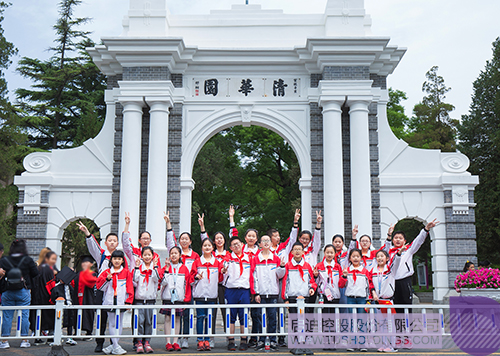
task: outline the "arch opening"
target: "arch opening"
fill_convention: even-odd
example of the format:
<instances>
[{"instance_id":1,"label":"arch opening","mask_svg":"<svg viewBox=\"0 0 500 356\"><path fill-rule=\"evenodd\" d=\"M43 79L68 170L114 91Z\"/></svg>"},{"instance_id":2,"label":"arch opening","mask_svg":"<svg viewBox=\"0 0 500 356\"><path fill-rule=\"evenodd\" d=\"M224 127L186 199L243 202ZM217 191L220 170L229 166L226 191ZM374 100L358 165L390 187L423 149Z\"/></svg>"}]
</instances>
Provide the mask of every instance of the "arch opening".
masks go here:
<instances>
[{"instance_id":1,"label":"arch opening","mask_svg":"<svg viewBox=\"0 0 500 356\"><path fill-rule=\"evenodd\" d=\"M242 238L247 228L256 228L261 236L272 228L278 229L282 238L286 238L293 219L294 210L301 207L301 194L299 188L301 173L298 157L289 142L275 131L260 125L254 125L249 127L233 126L220 130L209 138L199 151L194 164L192 177L195 182L195 187L192 193L191 224L194 235L199 234L198 215L205 214L205 227L212 238L216 231L221 231L227 234L228 228L228 210L230 203L236 206L235 222ZM195 250L199 243L198 239L192 239Z\"/></svg>"}]
</instances>

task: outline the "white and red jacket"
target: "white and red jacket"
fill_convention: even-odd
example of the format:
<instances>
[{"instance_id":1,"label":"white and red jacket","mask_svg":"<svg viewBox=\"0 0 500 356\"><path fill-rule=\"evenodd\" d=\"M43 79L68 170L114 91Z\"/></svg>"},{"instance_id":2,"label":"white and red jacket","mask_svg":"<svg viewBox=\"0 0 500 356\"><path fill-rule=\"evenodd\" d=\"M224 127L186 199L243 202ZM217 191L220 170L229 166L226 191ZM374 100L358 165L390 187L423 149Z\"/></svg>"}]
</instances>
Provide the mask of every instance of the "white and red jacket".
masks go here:
<instances>
[{"instance_id":1,"label":"white and red jacket","mask_svg":"<svg viewBox=\"0 0 500 356\"><path fill-rule=\"evenodd\" d=\"M349 254L352 249L356 248L357 244L357 240L351 240L348 248L345 252L343 251L340 253L336 253L335 258L335 259L339 265L340 264L342 270L347 267L349 266Z\"/></svg>"},{"instance_id":2,"label":"white and red jacket","mask_svg":"<svg viewBox=\"0 0 500 356\"><path fill-rule=\"evenodd\" d=\"M388 252L389 252L390 248L390 242L386 241L384 245L380 248L377 250L369 250L365 255L362 251L362 256L361 265L370 271L373 267L377 265L376 258L376 254L380 251L384 250ZM360 241L354 240L357 243L356 248L361 249L359 242Z\"/></svg>"},{"instance_id":3,"label":"white and red jacket","mask_svg":"<svg viewBox=\"0 0 500 356\"><path fill-rule=\"evenodd\" d=\"M230 255L230 252L225 250L224 250L221 252L220 253L217 249L215 250L212 253L216 259L221 263L223 263L223 262L226 257L226 256ZM207 238L209 237L207 233L206 232L202 232L200 237L202 242Z\"/></svg>"},{"instance_id":4,"label":"white and red jacket","mask_svg":"<svg viewBox=\"0 0 500 356\"><path fill-rule=\"evenodd\" d=\"M191 299L191 277L190 272L186 266L181 263L176 264L170 264L167 270L167 266L163 267L162 271L161 290L161 299L167 301L171 301L171 292L174 288L179 298L178 302L183 302L188 303Z\"/></svg>"},{"instance_id":5,"label":"white and red jacket","mask_svg":"<svg viewBox=\"0 0 500 356\"><path fill-rule=\"evenodd\" d=\"M192 291L193 299L216 299L218 295L218 285L222 280L223 276L221 272L222 264L213 255L209 261L202 256L195 260L191 269ZM202 279L195 279L197 274L201 275Z\"/></svg>"},{"instance_id":6,"label":"white and red jacket","mask_svg":"<svg viewBox=\"0 0 500 356\"><path fill-rule=\"evenodd\" d=\"M303 256L305 260L308 264L312 266L316 266L318 262L317 263L317 258L320 250L321 244L321 229L316 229L315 227L313 236L311 240L307 246L304 246L304 252ZM295 234L295 239L290 238L290 246L292 247L297 240L297 234ZM290 262L293 258L293 257L290 251L289 257Z\"/></svg>"},{"instance_id":7,"label":"white and red jacket","mask_svg":"<svg viewBox=\"0 0 500 356\"><path fill-rule=\"evenodd\" d=\"M238 257L233 251L224 261L224 266L227 266L227 270L223 278L223 285L228 288L237 288L250 289L250 258L248 254L244 253Z\"/></svg>"},{"instance_id":8,"label":"white and red jacket","mask_svg":"<svg viewBox=\"0 0 500 356\"><path fill-rule=\"evenodd\" d=\"M285 268L280 266L281 262L280 258L270 251L267 257L264 256L262 251L251 260L250 279L250 289L252 294L259 295L266 297L275 297L277 298L280 292L279 287L279 280L285 276Z\"/></svg>"},{"instance_id":9,"label":"white and red jacket","mask_svg":"<svg viewBox=\"0 0 500 356\"><path fill-rule=\"evenodd\" d=\"M401 256L396 254L384 267L382 271L379 270L378 265L376 265L371 269L370 274L373 282L374 288L376 292L379 299L392 299L394 294L395 288L395 276L399 267L401 260Z\"/></svg>"},{"instance_id":10,"label":"white and red jacket","mask_svg":"<svg viewBox=\"0 0 500 356\"><path fill-rule=\"evenodd\" d=\"M296 297L300 296L307 297L309 296L309 291L312 287L316 291L317 285L314 278L313 271L310 265L306 262L304 258L299 262L292 258L285 266L286 270L282 285L282 299L285 300L291 297Z\"/></svg>"},{"instance_id":11,"label":"white and red jacket","mask_svg":"<svg viewBox=\"0 0 500 356\"><path fill-rule=\"evenodd\" d=\"M135 260L138 259L142 259L142 252L141 248L133 246L132 241L130 236L130 232L123 232L122 235L122 240L123 250L125 254L129 260L131 265L135 266ZM158 267L161 268L160 257L155 251L153 257L153 258L157 258L158 262Z\"/></svg>"},{"instance_id":12,"label":"white and red jacket","mask_svg":"<svg viewBox=\"0 0 500 356\"><path fill-rule=\"evenodd\" d=\"M109 261L112 254L107 250L102 249L93 234L92 236L86 237L86 242L89 252L94 259L97 263L98 271L99 274L105 270L109 268ZM130 268L126 259L125 260L125 265L127 269Z\"/></svg>"},{"instance_id":13,"label":"white and red jacket","mask_svg":"<svg viewBox=\"0 0 500 356\"><path fill-rule=\"evenodd\" d=\"M139 267L135 267L133 274L133 279L135 290L135 300L156 300L157 296L158 284L161 279L160 275L161 271L158 267L153 267L152 261L148 269L143 262Z\"/></svg>"},{"instance_id":14,"label":"white and red jacket","mask_svg":"<svg viewBox=\"0 0 500 356\"><path fill-rule=\"evenodd\" d=\"M113 268L104 270L99 276L96 283L96 287L104 293L102 305L119 305L132 304L134 297L133 273L126 268L122 267L117 271ZM107 278L109 271L112 275L112 279L108 281ZM114 303L115 295L117 300L116 304Z\"/></svg>"},{"instance_id":15,"label":"white and red jacket","mask_svg":"<svg viewBox=\"0 0 500 356\"><path fill-rule=\"evenodd\" d=\"M333 260L329 263L324 258L316 267L319 273L318 278L317 276L318 291L323 294L326 294L327 288L331 293L333 299L340 299L340 288L343 288L345 285L345 281L339 277L342 275L342 269L340 265Z\"/></svg>"},{"instance_id":16,"label":"white and red jacket","mask_svg":"<svg viewBox=\"0 0 500 356\"><path fill-rule=\"evenodd\" d=\"M256 256L259 252L260 251L257 244L255 244L253 248L249 248L247 244L245 244L243 248L243 253L248 254L250 258L250 260ZM231 226L229 235L232 237L234 236L238 236L238 230L233 226Z\"/></svg>"},{"instance_id":17,"label":"white and red jacket","mask_svg":"<svg viewBox=\"0 0 500 356\"><path fill-rule=\"evenodd\" d=\"M349 297L362 297L366 298L370 295L370 291L374 289L370 273L367 269L361 265L357 268L351 266L346 269L348 273L346 278L341 275L340 278L346 285L345 295Z\"/></svg>"},{"instance_id":18,"label":"white and red jacket","mask_svg":"<svg viewBox=\"0 0 500 356\"><path fill-rule=\"evenodd\" d=\"M413 275L414 271L412 258L414 254L418 251L420 247L424 242L429 233L423 229L422 229L419 234L412 242L402 254L400 263L399 267L396 272L395 277L396 280L400 280L408 277ZM399 249L399 248L394 247L389 250L389 254L392 259Z\"/></svg>"},{"instance_id":19,"label":"white and red jacket","mask_svg":"<svg viewBox=\"0 0 500 356\"><path fill-rule=\"evenodd\" d=\"M191 270L192 265L197 258L199 258L199 255L191 249L186 253L183 251L181 246L179 245L174 233L172 229L167 231L166 240L166 246L169 252L172 247L176 246L180 247L182 252L181 258L184 265L190 270Z\"/></svg>"},{"instance_id":20,"label":"white and red jacket","mask_svg":"<svg viewBox=\"0 0 500 356\"><path fill-rule=\"evenodd\" d=\"M290 253L293 245L297 239L298 229L299 228L292 227L292 229L289 238L284 242L279 244L277 248L273 251L271 247L271 251L275 253L279 258L284 260L286 264L289 260Z\"/></svg>"}]
</instances>

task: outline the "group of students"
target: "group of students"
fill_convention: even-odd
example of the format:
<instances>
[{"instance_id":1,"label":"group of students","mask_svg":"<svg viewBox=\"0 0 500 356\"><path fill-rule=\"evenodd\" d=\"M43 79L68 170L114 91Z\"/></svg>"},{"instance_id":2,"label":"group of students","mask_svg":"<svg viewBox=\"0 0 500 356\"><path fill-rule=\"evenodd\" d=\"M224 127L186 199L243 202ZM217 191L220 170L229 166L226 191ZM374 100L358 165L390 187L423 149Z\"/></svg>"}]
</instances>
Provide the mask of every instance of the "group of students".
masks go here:
<instances>
[{"instance_id":1,"label":"group of students","mask_svg":"<svg viewBox=\"0 0 500 356\"><path fill-rule=\"evenodd\" d=\"M246 230L242 243L234 223L234 206L229 209L230 231L228 240L223 232L216 232L211 239L205 230L204 216L199 216L201 231L201 256L191 249L192 236L184 231L177 239L172 229L169 213L163 214L167 229L166 244L169 254L162 267L159 256L150 245L152 236L147 232L141 233L138 240L141 247L134 247L129 231L130 217L127 213L122 238L123 251L117 250L118 238L115 234L106 235L104 251L83 224L79 223L79 229L85 233L89 252L98 264L97 291L97 304L123 307L127 304L152 305L156 303L158 289L164 306L160 311L165 317L165 335L171 334L171 309L175 309L175 334L189 334L189 309L182 307L192 304L208 306L196 309L197 351L209 351L214 346L208 335L208 309L210 305L258 304L295 303L298 298L305 298L306 303L315 303L317 299L327 305L342 304L358 305L357 312L362 314L367 300L391 300L396 304L412 304L412 258L424 241L430 230L437 224L436 220L427 224L411 244L407 244L404 232L394 232L394 226L390 226L385 243L380 249L374 251L368 234L357 238L359 228L354 227L350 244L346 250L342 235L335 235L331 243L324 247L324 259L318 263L321 241L322 212L316 212L316 225L313 233L306 230L299 232L300 210L296 210L290 237L283 243L278 231L273 229L259 238L257 230ZM103 349L104 339L97 339L96 352L102 351L108 354L122 354L126 352L113 335L122 329L122 318L115 318L118 307L102 314L101 335L105 332L107 316L112 344ZM229 329L231 334L235 334L235 323L239 320L241 337L238 350L244 351L251 347L262 351L265 347L265 336L246 338L244 331L244 308L230 308ZM138 309L138 335L150 335L152 331L152 309ZM187 336L181 339L166 337L166 350L178 351L189 346ZM262 314L260 308L251 308L252 333L262 333ZM266 309L268 334L276 333L277 308L270 307ZM148 337L134 339L134 348L138 353L153 352ZM269 347L272 351L287 343L271 335ZM227 337L228 350L235 351L236 346L234 337ZM217 308L213 307L212 320L216 320ZM378 351L395 351L387 346ZM331 312L333 307L326 307L325 312ZM212 321L213 333L216 325Z\"/></svg>"}]
</instances>

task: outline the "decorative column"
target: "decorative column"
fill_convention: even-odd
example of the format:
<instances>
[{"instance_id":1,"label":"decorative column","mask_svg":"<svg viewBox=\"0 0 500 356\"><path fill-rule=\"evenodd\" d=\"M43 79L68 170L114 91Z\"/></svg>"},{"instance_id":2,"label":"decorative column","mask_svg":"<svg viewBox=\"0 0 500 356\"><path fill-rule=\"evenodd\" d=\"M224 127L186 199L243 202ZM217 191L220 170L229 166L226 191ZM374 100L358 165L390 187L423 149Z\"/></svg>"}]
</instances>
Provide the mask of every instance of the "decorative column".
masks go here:
<instances>
[{"instance_id":1,"label":"decorative column","mask_svg":"<svg viewBox=\"0 0 500 356\"><path fill-rule=\"evenodd\" d=\"M350 144L351 150L350 154L351 174L351 198L352 226L358 224L360 235L365 234L372 235L372 211L371 188L371 182L370 161L368 107L370 101L354 99L356 100L348 100L350 119Z\"/></svg>"},{"instance_id":2,"label":"decorative column","mask_svg":"<svg viewBox=\"0 0 500 356\"><path fill-rule=\"evenodd\" d=\"M312 182L311 178L301 178L299 181L299 188L301 192L301 213L302 211L301 220L301 225L303 230L305 229L310 230L312 227L312 214L316 214L311 211L312 201Z\"/></svg>"},{"instance_id":3,"label":"decorative column","mask_svg":"<svg viewBox=\"0 0 500 356\"><path fill-rule=\"evenodd\" d=\"M192 196L192 191L194 190L195 184L194 180L190 178L181 178L180 187L180 229L179 234L186 231L189 232L191 231L191 218Z\"/></svg>"},{"instance_id":4,"label":"decorative column","mask_svg":"<svg viewBox=\"0 0 500 356\"><path fill-rule=\"evenodd\" d=\"M324 237L325 243L331 243L331 238L336 234L344 234L344 193L343 170L342 143L342 106L345 100L345 95L324 95L329 91L340 89L339 84L332 82L322 81L320 84L320 98L319 103L323 110L323 158L324 200L323 204L324 208Z\"/></svg>"},{"instance_id":5,"label":"decorative column","mask_svg":"<svg viewBox=\"0 0 500 356\"><path fill-rule=\"evenodd\" d=\"M171 100L160 100L150 102L150 122L149 145L148 170L147 206L146 213L146 230L151 233L152 239L151 245L155 248L164 248L165 244L165 223L163 219L163 212L166 212L167 203L168 159L168 134L169 108L172 104Z\"/></svg>"},{"instance_id":6,"label":"decorative column","mask_svg":"<svg viewBox=\"0 0 500 356\"><path fill-rule=\"evenodd\" d=\"M132 219L131 228L132 236L137 236L139 223L140 209L141 156L141 139L143 110L142 109L143 103L138 101L122 101L123 109L122 153L121 163L120 186L119 233L123 232L125 211L130 213Z\"/></svg>"}]
</instances>

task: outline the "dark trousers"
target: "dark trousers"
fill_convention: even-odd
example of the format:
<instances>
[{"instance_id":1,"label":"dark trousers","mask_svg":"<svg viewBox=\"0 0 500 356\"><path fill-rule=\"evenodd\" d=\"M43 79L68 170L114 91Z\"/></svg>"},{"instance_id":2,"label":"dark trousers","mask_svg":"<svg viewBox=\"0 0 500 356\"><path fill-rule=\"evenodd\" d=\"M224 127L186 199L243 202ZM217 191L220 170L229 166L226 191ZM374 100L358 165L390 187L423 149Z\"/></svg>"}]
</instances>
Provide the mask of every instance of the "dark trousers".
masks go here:
<instances>
[{"instance_id":1,"label":"dark trousers","mask_svg":"<svg viewBox=\"0 0 500 356\"><path fill-rule=\"evenodd\" d=\"M276 307L270 307L266 309L266 329L267 333L276 333L277 309ZM277 304L277 298L267 298L261 295L261 304ZM259 309L258 323L257 322L258 328L257 333L262 333L263 328L262 317L262 310L260 307ZM276 336L270 336L270 342L276 342ZM266 337L264 336L260 336L258 341L264 342ZM254 321L255 323L255 318Z\"/></svg>"},{"instance_id":2,"label":"dark trousers","mask_svg":"<svg viewBox=\"0 0 500 356\"><path fill-rule=\"evenodd\" d=\"M101 310L100 323L100 335L104 335L106 331L106 327L108 323L108 314L105 310ZM104 295L102 291L98 290L96 290L95 299L95 305L102 305ZM96 344L101 345L103 345L105 340L104 338L96 338Z\"/></svg>"},{"instance_id":3,"label":"dark trousers","mask_svg":"<svg viewBox=\"0 0 500 356\"><path fill-rule=\"evenodd\" d=\"M407 305L411 305L412 303L413 290L412 285L412 276L409 276L403 279L395 281L395 287L394 298L393 300L396 305L400 304ZM396 313L404 314L404 309L400 308L396 308ZM409 313L412 313L412 309L409 309Z\"/></svg>"},{"instance_id":4,"label":"dark trousers","mask_svg":"<svg viewBox=\"0 0 500 356\"><path fill-rule=\"evenodd\" d=\"M220 305L224 305L225 303L225 288L226 287L219 283L218 287L218 291L217 304ZM215 334L216 328L216 324L218 308L213 308L213 313L212 334ZM226 310L227 309L223 308L221 310L223 323L224 327L224 334L226 331Z\"/></svg>"}]
</instances>

